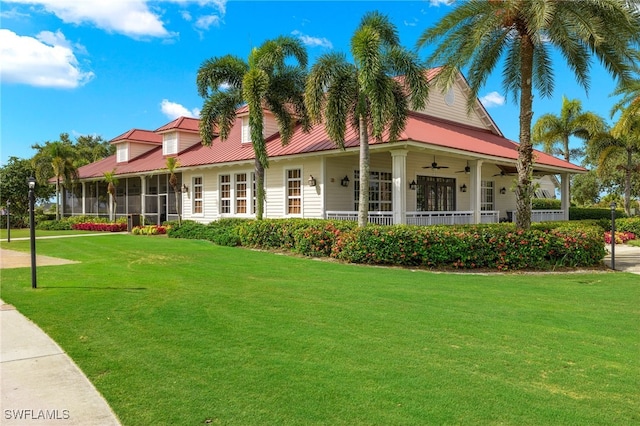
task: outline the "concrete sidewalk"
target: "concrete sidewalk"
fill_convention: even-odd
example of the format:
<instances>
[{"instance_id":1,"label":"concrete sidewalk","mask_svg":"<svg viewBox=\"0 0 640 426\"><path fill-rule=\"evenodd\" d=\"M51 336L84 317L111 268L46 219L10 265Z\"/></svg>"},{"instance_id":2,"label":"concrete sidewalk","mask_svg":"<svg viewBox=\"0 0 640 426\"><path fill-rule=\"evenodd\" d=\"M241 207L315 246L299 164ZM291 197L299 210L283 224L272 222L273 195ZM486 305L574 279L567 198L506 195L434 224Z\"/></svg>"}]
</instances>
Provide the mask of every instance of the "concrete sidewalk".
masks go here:
<instances>
[{"instance_id":1,"label":"concrete sidewalk","mask_svg":"<svg viewBox=\"0 0 640 426\"><path fill-rule=\"evenodd\" d=\"M640 247L637 247L624 244L615 244L615 270L627 272L636 274L640 274ZM604 260L604 264L609 267L611 267L611 246L606 244L607 254Z\"/></svg>"},{"instance_id":2,"label":"concrete sidewalk","mask_svg":"<svg viewBox=\"0 0 640 426\"><path fill-rule=\"evenodd\" d=\"M0 301L0 373L1 381L0 413L2 425L64 425L101 426L120 425L119 421L104 399L66 353L36 325L21 314L12 306Z\"/></svg>"}]
</instances>

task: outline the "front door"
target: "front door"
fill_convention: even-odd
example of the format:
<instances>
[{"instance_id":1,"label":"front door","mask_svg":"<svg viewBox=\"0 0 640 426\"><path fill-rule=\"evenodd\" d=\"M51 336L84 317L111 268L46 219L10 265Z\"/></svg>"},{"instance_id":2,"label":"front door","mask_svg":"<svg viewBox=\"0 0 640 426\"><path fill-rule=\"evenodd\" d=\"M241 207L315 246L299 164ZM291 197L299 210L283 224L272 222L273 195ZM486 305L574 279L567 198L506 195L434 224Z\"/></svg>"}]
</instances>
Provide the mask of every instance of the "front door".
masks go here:
<instances>
[{"instance_id":1,"label":"front door","mask_svg":"<svg viewBox=\"0 0 640 426\"><path fill-rule=\"evenodd\" d=\"M417 211L456 211L455 191L456 183L455 179L450 178L427 176L417 176L417 185L416 189L417 193Z\"/></svg>"}]
</instances>

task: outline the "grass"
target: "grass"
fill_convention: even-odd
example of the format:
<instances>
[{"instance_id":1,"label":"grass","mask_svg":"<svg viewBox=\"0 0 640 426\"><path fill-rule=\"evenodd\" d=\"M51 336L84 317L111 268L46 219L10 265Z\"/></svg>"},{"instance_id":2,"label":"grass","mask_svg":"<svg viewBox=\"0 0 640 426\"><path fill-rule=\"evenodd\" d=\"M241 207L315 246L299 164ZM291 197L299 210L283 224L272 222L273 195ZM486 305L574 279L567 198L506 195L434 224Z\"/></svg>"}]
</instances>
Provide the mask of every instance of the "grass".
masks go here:
<instances>
[{"instance_id":1,"label":"grass","mask_svg":"<svg viewBox=\"0 0 640 426\"><path fill-rule=\"evenodd\" d=\"M97 233L92 231L64 230L40 230L36 229L36 237L58 236L65 235L90 234ZM19 229L11 229L10 232L11 238L12 240L20 238L30 238L30 230L27 228L21 228ZM0 230L0 240L6 240L8 236L7 230L8 229L4 228Z\"/></svg>"},{"instance_id":2,"label":"grass","mask_svg":"<svg viewBox=\"0 0 640 426\"><path fill-rule=\"evenodd\" d=\"M109 237L38 240L38 252L83 262L79 264L38 268L39 289L31 290L29 268L1 271L2 297L42 327L65 349L104 395L124 425L171 424L338 424L515 424L519 425L580 424L637 424L640 420L640 336L638 303L640 292L636 275L621 273L466 275L348 265L212 245L201 241L115 235ZM28 241L16 241L10 248L28 251Z\"/></svg>"},{"instance_id":3,"label":"grass","mask_svg":"<svg viewBox=\"0 0 640 426\"><path fill-rule=\"evenodd\" d=\"M634 239L636 240L631 240L627 241L627 244L634 246L640 247L640 239Z\"/></svg>"}]
</instances>

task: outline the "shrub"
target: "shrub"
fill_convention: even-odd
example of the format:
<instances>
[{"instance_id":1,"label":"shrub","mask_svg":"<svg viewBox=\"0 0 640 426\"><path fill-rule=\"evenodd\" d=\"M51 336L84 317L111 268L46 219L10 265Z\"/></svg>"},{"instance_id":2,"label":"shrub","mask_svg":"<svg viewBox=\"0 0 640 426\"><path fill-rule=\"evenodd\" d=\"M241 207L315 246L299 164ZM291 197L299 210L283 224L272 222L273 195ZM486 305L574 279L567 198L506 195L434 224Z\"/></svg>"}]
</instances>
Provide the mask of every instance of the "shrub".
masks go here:
<instances>
[{"instance_id":1,"label":"shrub","mask_svg":"<svg viewBox=\"0 0 640 426\"><path fill-rule=\"evenodd\" d=\"M569 211L569 220L602 219L611 219L611 210L604 208L583 208L571 207ZM623 210L617 209L615 213L616 218L620 218L627 217Z\"/></svg>"},{"instance_id":2,"label":"shrub","mask_svg":"<svg viewBox=\"0 0 640 426\"><path fill-rule=\"evenodd\" d=\"M161 226L155 225L147 225L145 226L137 226L132 228L131 233L134 235L162 235L166 234L169 227L162 225Z\"/></svg>"},{"instance_id":3,"label":"shrub","mask_svg":"<svg viewBox=\"0 0 640 426\"><path fill-rule=\"evenodd\" d=\"M72 229L77 230L95 231L106 232L120 232L127 231L127 223L74 223L72 225Z\"/></svg>"},{"instance_id":4,"label":"shrub","mask_svg":"<svg viewBox=\"0 0 640 426\"><path fill-rule=\"evenodd\" d=\"M628 242L628 241L636 239L636 235L630 232L620 232L616 231L615 234L615 243L618 244L623 244ZM611 232L606 232L605 235L605 243L607 244L611 244L612 240L611 236Z\"/></svg>"},{"instance_id":5,"label":"shrub","mask_svg":"<svg viewBox=\"0 0 640 426\"><path fill-rule=\"evenodd\" d=\"M640 233L640 217L636 216L637 217L624 218L617 220L615 224L616 226L616 231L629 232L634 234L639 237ZM610 228L610 222L609 224L609 230Z\"/></svg>"},{"instance_id":6,"label":"shrub","mask_svg":"<svg viewBox=\"0 0 640 426\"><path fill-rule=\"evenodd\" d=\"M71 223L65 220L43 220L36 223L36 229L41 230L71 230L72 228Z\"/></svg>"},{"instance_id":7,"label":"shrub","mask_svg":"<svg viewBox=\"0 0 640 426\"><path fill-rule=\"evenodd\" d=\"M334 222L322 220L307 220L304 227L299 228L294 231L294 242L295 251L306 256L319 257L326 257L330 256L334 248L336 242L342 233L354 229L356 224L354 222L342 221Z\"/></svg>"},{"instance_id":8,"label":"shrub","mask_svg":"<svg viewBox=\"0 0 640 426\"><path fill-rule=\"evenodd\" d=\"M557 199L535 198L532 201L532 210L561 210L561 200Z\"/></svg>"}]
</instances>

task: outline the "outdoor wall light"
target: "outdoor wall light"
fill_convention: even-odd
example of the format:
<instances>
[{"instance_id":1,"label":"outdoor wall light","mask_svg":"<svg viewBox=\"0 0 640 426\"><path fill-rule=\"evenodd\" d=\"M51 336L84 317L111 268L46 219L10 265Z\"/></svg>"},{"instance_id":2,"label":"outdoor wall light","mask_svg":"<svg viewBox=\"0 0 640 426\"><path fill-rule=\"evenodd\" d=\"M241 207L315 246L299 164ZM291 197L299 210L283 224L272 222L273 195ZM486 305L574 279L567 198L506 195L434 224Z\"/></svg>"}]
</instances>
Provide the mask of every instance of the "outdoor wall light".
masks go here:
<instances>
[{"instance_id":1,"label":"outdoor wall light","mask_svg":"<svg viewBox=\"0 0 640 426\"><path fill-rule=\"evenodd\" d=\"M416 189L416 185L417 185L415 181L416 180L411 180L413 181L409 184L409 188L410 190L414 190Z\"/></svg>"},{"instance_id":2,"label":"outdoor wall light","mask_svg":"<svg viewBox=\"0 0 640 426\"><path fill-rule=\"evenodd\" d=\"M464 185L460 186L460 191L464 193L465 192L467 192L467 189L466 184L462 184Z\"/></svg>"},{"instance_id":3,"label":"outdoor wall light","mask_svg":"<svg viewBox=\"0 0 640 426\"><path fill-rule=\"evenodd\" d=\"M500 190L500 194L504 195L505 193L506 195L506 188L504 187L503 186Z\"/></svg>"},{"instance_id":4,"label":"outdoor wall light","mask_svg":"<svg viewBox=\"0 0 640 426\"><path fill-rule=\"evenodd\" d=\"M308 180L308 185L311 187L315 187L317 183L316 179L311 175L310 176Z\"/></svg>"},{"instance_id":5,"label":"outdoor wall light","mask_svg":"<svg viewBox=\"0 0 640 426\"><path fill-rule=\"evenodd\" d=\"M187 193L189 189L187 185L185 184L183 184L182 187L182 191L183 193Z\"/></svg>"},{"instance_id":6,"label":"outdoor wall light","mask_svg":"<svg viewBox=\"0 0 640 426\"><path fill-rule=\"evenodd\" d=\"M349 183L349 179L348 176L345 176L341 181L341 186L346 187L348 187Z\"/></svg>"}]
</instances>

